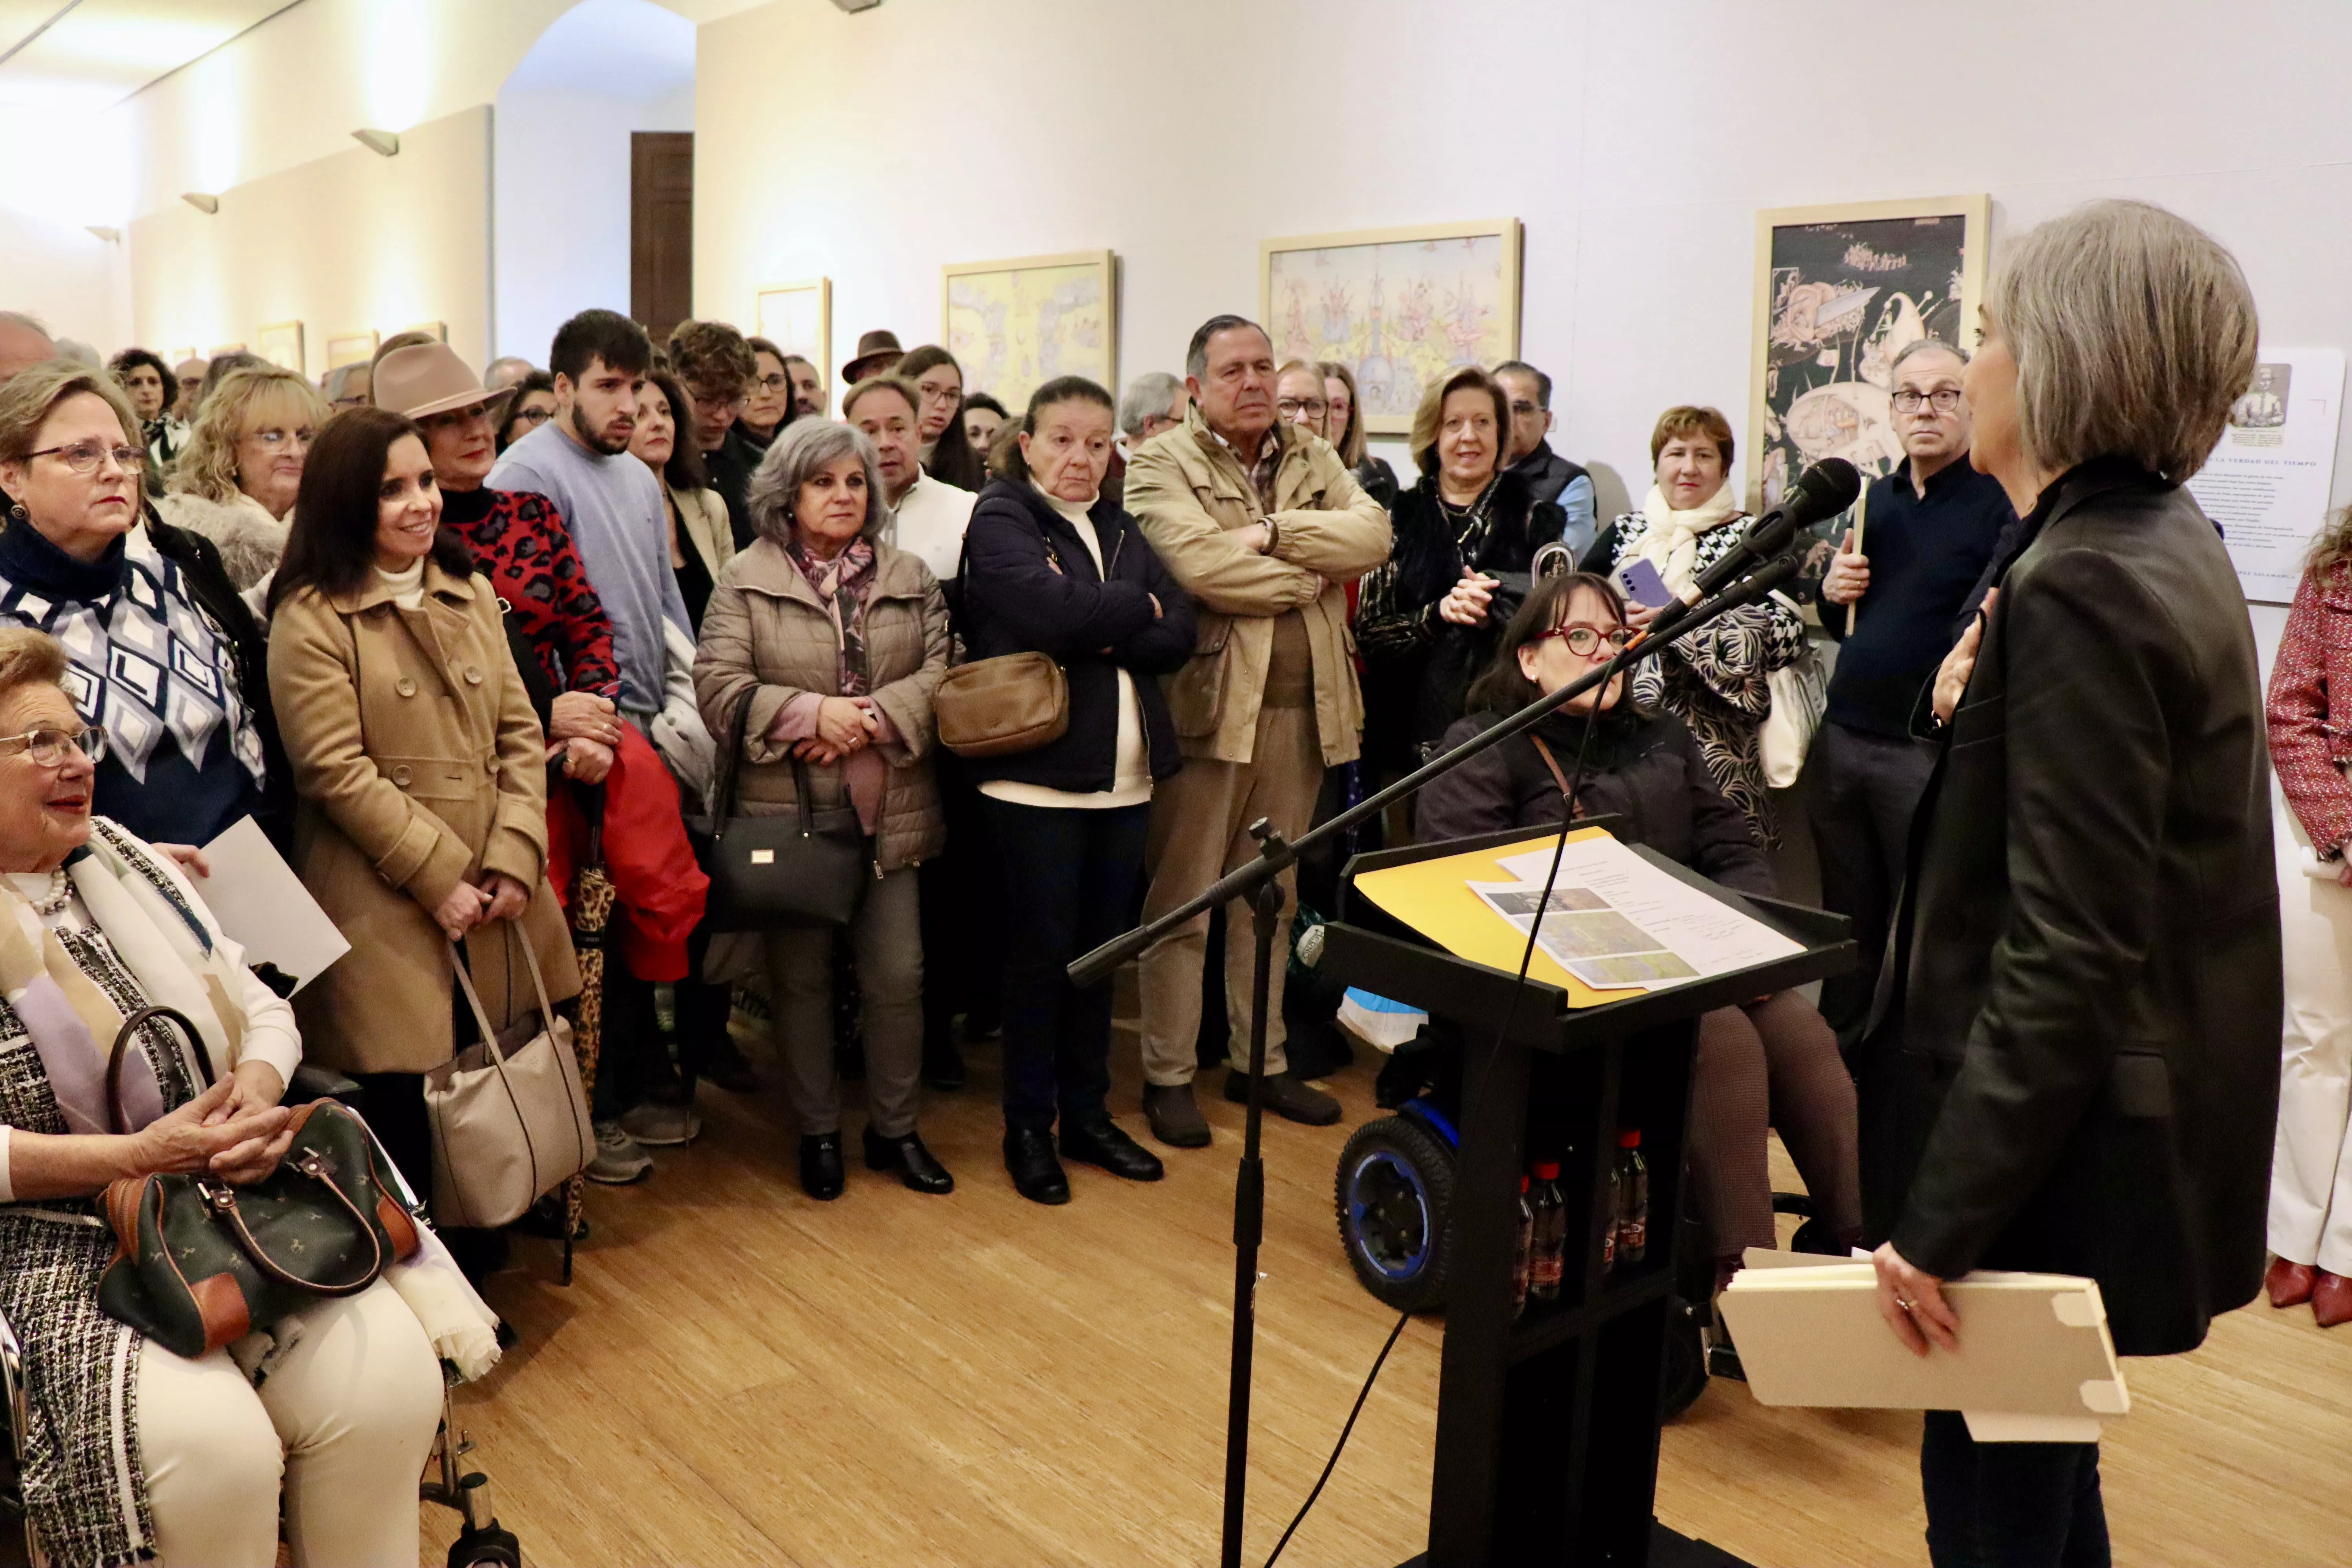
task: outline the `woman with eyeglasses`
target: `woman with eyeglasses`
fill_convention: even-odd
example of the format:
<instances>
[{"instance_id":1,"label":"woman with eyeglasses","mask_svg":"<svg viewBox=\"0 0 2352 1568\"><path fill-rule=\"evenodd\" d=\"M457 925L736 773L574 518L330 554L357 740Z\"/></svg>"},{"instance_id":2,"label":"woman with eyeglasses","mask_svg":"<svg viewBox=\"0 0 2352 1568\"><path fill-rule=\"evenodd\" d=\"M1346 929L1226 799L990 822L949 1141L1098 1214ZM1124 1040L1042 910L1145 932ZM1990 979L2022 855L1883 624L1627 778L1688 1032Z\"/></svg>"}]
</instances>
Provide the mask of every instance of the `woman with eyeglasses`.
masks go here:
<instances>
[{"instance_id":1,"label":"woman with eyeglasses","mask_svg":"<svg viewBox=\"0 0 2352 1568\"><path fill-rule=\"evenodd\" d=\"M1375 769L1394 777L1419 764L1423 749L1464 715L1467 689L1493 657L1502 625L1525 593L1537 550L1561 538L1567 518L1559 505L1536 500L1523 478L1501 467L1509 427L1508 395L1489 374L1471 364L1456 369L1428 388L1415 414L1411 447L1422 479L1391 503L1391 555L1361 580L1355 631L1365 663L1367 758ZM1324 382L1316 367L1303 367L1319 399Z\"/></svg>"},{"instance_id":2,"label":"woman with eyeglasses","mask_svg":"<svg viewBox=\"0 0 2352 1568\"><path fill-rule=\"evenodd\" d=\"M68 687L97 746L96 809L146 841L200 847L248 814L283 843L291 808L290 784L268 701L266 635L243 599L210 538L141 514L142 477L146 458L134 413L110 375L61 360L26 369L0 388L0 489L5 495L6 527L0 531L0 621L56 635L73 663Z\"/></svg>"},{"instance_id":3,"label":"woman with eyeglasses","mask_svg":"<svg viewBox=\"0 0 2352 1568\"><path fill-rule=\"evenodd\" d=\"M1571 816L1613 816L1619 840L1646 846L1735 890L1774 897L1775 880L1740 809L1717 786L1693 732L1677 717L1636 704L1622 673L1434 781L1421 793L1417 831L1423 843L1559 822ZM1777 1127L1816 1205L1816 1237L1843 1254L1862 1235L1855 1094L1832 1035L1812 1005L1792 991L1701 1016L1689 1139L1695 1210L1705 1223L1720 1284L1738 1267L1744 1248L1777 1245L1767 1156L1767 1130ZM1631 637L1622 599L1606 577L1577 573L1539 583L1510 621L1495 660L1469 694L1473 714L1444 733L1444 748L1463 743L1517 710L1606 664ZM1577 790L1573 813L1564 805L1570 785Z\"/></svg>"},{"instance_id":4,"label":"woman with eyeglasses","mask_svg":"<svg viewBox=\"0 0 2352 1568\"><path fill-rule=\"evenodd\" d=\"M968 491L978 492L988 481L984 453L972 448L963 420L964 380L959 363L945 347L923 344L903 356L894 372L914 384L921 397L916 418L921 469L932 478Z\"/></svg>"},{"instance_id":5,"label":"woman with eyeglasses","mask_svg":"<svg viewBox=\"0 0 2352 1568\"><path fill-rule=\"evenodd\" d=\"M167 521L204 535L219 546L224 563L240 590L252 588L274 569L284 551L291 511L310 444L331 413L323 398L304 377L274 365L260 363L232 371L205 396L172 477L172 492L155 498L156 508Z\"/></svg>"},{"instance_id":6,"label":"woman with eyeglasses","mask_svg":"<svg viewBox=\"0 0 2352 1568\"><path fill-rule=\"evenodd\" d=\"M499 455L555 415L557 402L551 373L535 370L515 384L512 400L500 419L497 447Z\"/></svg>"},{"instance_id":7,"label":"woman with eyeglasses","mask_svg":"<svg viewBox=\"0 0 2352 1568\"><path fill-rule=\"evenodd\" d=\"M752 453L762 457L771 442L795 416L795 394L790 368L783 352L769 339L754 336L746 340L753 353L755 372L743 409L735 426Z\"/></svg>"}]
</instances>

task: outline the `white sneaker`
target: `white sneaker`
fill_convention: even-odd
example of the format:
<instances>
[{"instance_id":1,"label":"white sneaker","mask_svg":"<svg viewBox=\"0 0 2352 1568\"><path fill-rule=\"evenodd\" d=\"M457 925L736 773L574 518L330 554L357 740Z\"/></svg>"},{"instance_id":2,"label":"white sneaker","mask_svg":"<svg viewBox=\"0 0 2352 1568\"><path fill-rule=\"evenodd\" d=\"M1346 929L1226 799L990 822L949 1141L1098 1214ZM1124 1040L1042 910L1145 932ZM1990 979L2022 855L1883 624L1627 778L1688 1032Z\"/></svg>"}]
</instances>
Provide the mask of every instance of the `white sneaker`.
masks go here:
<instances>
[{"instance_id":1,"label":"white sneaker","mask_svg":"<svg viewBox=\"0 0 2352 1568\"><path fill-rule=\"evenodd\" d=\"M653 1160L644 1148L625 1131L618 1121L598 1121L593 1124L597 1154L583 1173L589 1180L604 1184L631 1184L646 1179L653 1171Z\"/></svg>"}]
</instances>

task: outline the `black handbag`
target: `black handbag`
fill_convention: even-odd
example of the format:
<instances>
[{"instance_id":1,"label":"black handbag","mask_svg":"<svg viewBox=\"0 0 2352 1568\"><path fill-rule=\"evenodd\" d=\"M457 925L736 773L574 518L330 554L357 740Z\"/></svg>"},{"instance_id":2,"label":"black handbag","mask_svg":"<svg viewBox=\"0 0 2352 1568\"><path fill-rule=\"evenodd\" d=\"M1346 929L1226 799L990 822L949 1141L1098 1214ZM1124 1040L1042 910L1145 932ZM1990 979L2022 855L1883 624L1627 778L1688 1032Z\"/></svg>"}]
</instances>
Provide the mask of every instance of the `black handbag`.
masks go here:
<instances>
[{"instance_id":1,"label":"black handbag","mask_svg":"<svg viewBox=\"0 0 2352 1568\"><path fill-rule=\"evenodd\" d=\"M793 759L797 809L789 815L753 816L734 816L736 781L746 740L743 731L757 686L747 691L735 714L711 816L688 820L688 834L698 859L709 880L704 925L711 931L730 932L844 925L856 914L867 883L878 874L854 807L814 810L808 765L797 754Z\"/></svg>"},{"instance_id":2,"label":"black handbag","mask_svg":"<svg viewBox=\"0 0 2352 1568\"><path fill-rule=\"evenodd\" d=\"M373 1283L391 1262L413 1255L421 1243L416 1224L399 1200L397 1182L363 1123L343 1106L324 1099L294 1110L292 1142L276 1171L261 1182L240 1187L200 1174L151 1174L117 1180L105 1190L102 1203L119 1247L98 1284L100 1309L181 1356L194 1358L324 1299L353 1296ZM125 1048L146 1023L158 1018L174 1024L193 1045L206 1080L213 1071L200 1036L183 1014L152 1005L132 1014L117 1034L108 1069L109 1110L114 1131L128 1131L118 1091Z\"/></svg>"}]
</instances>

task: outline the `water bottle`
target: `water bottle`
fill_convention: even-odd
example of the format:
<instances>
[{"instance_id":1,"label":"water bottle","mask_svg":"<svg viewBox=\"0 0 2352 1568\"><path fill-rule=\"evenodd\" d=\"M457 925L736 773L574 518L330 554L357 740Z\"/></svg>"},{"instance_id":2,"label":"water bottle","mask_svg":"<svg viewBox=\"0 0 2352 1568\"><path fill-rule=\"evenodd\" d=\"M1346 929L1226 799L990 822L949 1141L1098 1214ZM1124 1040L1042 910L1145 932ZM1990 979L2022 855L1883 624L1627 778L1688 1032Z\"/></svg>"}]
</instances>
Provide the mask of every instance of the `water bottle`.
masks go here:
<instances>
[{"instance_id":1,"label":"water bottle","mask_svg":"<svg viewBox=\"0 0 2352 1568\"><path fill-rule=\"evenodd\" d=\"M1517 1247L1514 1278L1515 1298L1514 1319L1524 1311L1530 1286L1533 1240L1534 1218L1528 1196L1529 1180L1522 1175L1517 1205Z\"/></svg>"},{"instance_id":2,"label":"water bottle","mask_svg":"<svg viewBox=\"0 0 2352 1568\"><path fill-rule=\"evenodd\" d=\"M1555 1301L1559 1298L1563 1278L1566 1227L1566 1205L1557 1183L1559 1168L1556 1162L1541 1162L1535 1165L1535 1183L1530 1205L1534 1220L1529 1295L1538 1301Z\"/></svg>"},{"instance_id":3,"label":"water bottle","mask_svg":"<svg viewBox=\"0 0 2352 1568\"><path fill-rule=\"evenodd\" d=\"M1612 1272L1617 1261L1618 1226L1614 1220L1621 1208L1622 1172L1617 1161L1611 1160L1605 1179L1607 1187L1605 1214L1611 1216L1610 1222L1602 1225L1601 1243L1601 1266L1603 1275Z\"/></svg>"},{"instance_id":4,"label":"water bottle","mask_svg":"<svg viewBox=\"0 0 2352 1568\"><path fill-rule=\"evenodd\" d=\"M1641 1132L1636 1129L1628 1129L1619 1132L1619 1152L1615 1163L1616 1209L1615 1239L1616 1261L1623 1266L1639 1263L1645 1258L1648 1217L1648 1175L1646 1163L1640 1151Z\"/></svg>"}]
</instances>

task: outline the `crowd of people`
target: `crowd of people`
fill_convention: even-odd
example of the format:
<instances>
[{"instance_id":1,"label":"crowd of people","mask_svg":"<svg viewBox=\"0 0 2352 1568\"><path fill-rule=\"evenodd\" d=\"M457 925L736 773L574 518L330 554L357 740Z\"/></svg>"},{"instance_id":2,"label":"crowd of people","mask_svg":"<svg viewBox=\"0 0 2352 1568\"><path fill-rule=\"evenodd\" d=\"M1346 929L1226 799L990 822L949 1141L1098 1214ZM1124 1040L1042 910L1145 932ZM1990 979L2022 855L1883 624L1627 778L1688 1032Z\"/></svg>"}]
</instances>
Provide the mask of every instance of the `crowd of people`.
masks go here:
<instances>
[{"instance_id":1,"label":"crowd of people","mask_svg":"<svg viewBox=\"0 0 2352 1568\"><path fill-rule=\"evenodd\" d=\"M1069 984L1069 960L1255 855L1254 822L1297 838L1333 800L1389 780L1610 659L1745 532L1730 421L1697 403L1659 416L1639 508L1598 518L1593 473L1553 449L1552 376L1527 363L1455 366L1423 390L1402 479L1374 454L1347 365L1277 359L1266 331L1234 314L1203 321L1172 370L1113 388L1063 375L1013 410L970 386L949 351L868 331L832 389L816 365L718 321L683 321L659 345L625 315L592 309L556 332L547 360L470 366L443 342L404 335L319 385L244 353L178 365L131 348L101 368L0 314L0 981L43 1069L0 1085L0 1306L33 1339L91 1332L98 1242L42 1217L126 1171L266 1168L298 1058L358 1077L373 1126L415 1191L434 1184L424 1080L479 1031L454 988L462 965L501 1029L530 1008L527 967L563 1003L583 985L563 910L593 836L614 884L590 1178L627 1184L700 1131L697 1086L758 1087L730 1026L765 1020L812 1198L845 1192L844 1078L863 1077L863 1162L924 1194L956 1186L920 1131L924 1093L955 1090L975 1043L1001 1040L1004 1171L1024 1198L1070 1203L1071 1163L1147 1182L1165 1167L1111 1110L1112 990ZM2101 625L2127 611L2059 591L2061 521L2132 506L2195 516L2178 487L2213 396L2244 389L2233 349L2187 361L2155 324L2083 295L2062 302L2174 378L2126 388L2058 355L2049 279L2084 255L2230 292L2235 264L2168 214L2108 203L2011 266L1978 356L1932 337L1893 347L1885 390L1906 459L1874 485L1821 583L1822 637L1841 643L1801 790L1827 905L1853 919L1863 966L1811 1000L1783 993L1701 1020L1688 1152L1696 1210L1723 1275L1774 1235L1766 1141L1777 1127L1814 1195L1824 1246L1874 1243L1914 1334L1948 1334L1933 1280L2004 1255L2099 1272L2070 1239L2116 1205L2173 1203L2206 1271L2172 1314L2117 1312L2116 1339L2168 1344L2237 1284L2245 1130L2234 1121L2179 1158L2228 1163L2235 1188L2084 1195L2025 1245L2009 1245L2038 1177L2089 1134L2018 1106L2097 1088L2037 1058L2002 1084L1951 1074L1972 1027L1938 995L1890 1024L1885 990L1950 932L1906 928L1962 892L1917 874L1944 756L1944 790L1987 790L2000 698L1958 701L1977 660L2048 637L2095 676L2098 652L2017 605ZM1387 830L1432 841L1588 814L1731 889L1773 894L1775 680L1820 655L1800 604L1779 593L1721 617L1430 787ZM2272 1294L2352 1318L2343 848L2352 823L2330 678L2352 654L2352 549L2340 524L2314 560L2270 701L2289 842L2321 868L2287 950L2298 963L2272 1223ZM689 829L725 777L736 813L853 823L866 877L845 924L714 935ZM204 1092L159 1030L148 1124L114 1136L83 1124L58 1036L22 987L43 973L112 995L194 995L221 1024L223 1087ZM1202 1148L1202 1016L1221 991L1232 1043L1250 1037L1248 922L1226 923L1217 985L1203 914L1141 955L1142 1122L1164 1149ZM255 987L194 891L209 842L253 816L353 948L289 1004ZM225 1526L165 1481L163 1422L141 1403L147 1478L125 1494L77 1431L47 1430L45 1539L208 1561ZM1067 724L1048 742L994 755L945 750L934 701L955 665L1041 652L1064 672ZM2005 893L2109 954L2189 876L2242 868L2222 851L2092 889L2058 869ZM2178 602L2208 605L2179 688L2238 679L2252 649L2223 560L2195 542ZM343 1366L362 1420L320 1477L406 1458L421 1419L398 1373ZM2205 702L2211 802L2149 784L2152 816L2263 812L2259 759ZM2042 769L2019 837L2122 757L2058 758L2018 691L2006 766ZM1268 995L1265 1107L1319 1126L1342 1108L1287 1058L1281 963ZM2126 1051L2169 1037L2153 1014L2055 1005L2011 1029L2080 1028ZM1930 1428L1931 1515L1973 1507L1966 1435ZM2201 962L2262 964L2260 890L2244 890ZM102 1373L81 1367L48 1420L124 1428ZM315 1531L399 1530L348 1499L288 1508ZM1917 1113L1947 1095L2003 1150L1960 1149ZM503 1235L443 1231L468 1276L499 1266ZM1874 1054L1929 1073L1873 1111ZM2076 826L2129 861L2135 830L2110 813ZM198 940L156 944L148 906L176 910ZM2232 1042L2263 1017L2259 976L2240 985ZM2122 411L2065 424L2050 401L2095 395ZM1989 1018L1981 966L1937 973ZM2002 1164L2006 1200L1958 1172L1971 1157ZM2257 1110L2242 1082L2195 1114ZM2113 549L2074 521L2065 557ZM1246 1056L1234 1055L1221 1092L1245 1097ZM2160 693L2136 740L2175 720Z\"/></svg>"}]
</instances>

